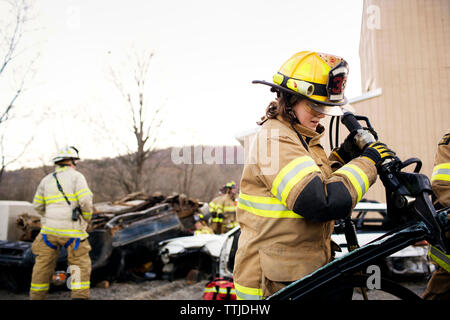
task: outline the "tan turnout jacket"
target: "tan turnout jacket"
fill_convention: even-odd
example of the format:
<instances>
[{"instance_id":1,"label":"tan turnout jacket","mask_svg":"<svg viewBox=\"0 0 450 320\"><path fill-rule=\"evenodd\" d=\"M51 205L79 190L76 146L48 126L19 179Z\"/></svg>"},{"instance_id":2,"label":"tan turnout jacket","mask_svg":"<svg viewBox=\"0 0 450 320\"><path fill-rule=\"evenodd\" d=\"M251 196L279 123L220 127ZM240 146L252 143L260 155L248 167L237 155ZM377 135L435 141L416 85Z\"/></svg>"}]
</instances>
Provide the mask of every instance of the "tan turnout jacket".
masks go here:
<instances>
[{"instance_id":1,"label":"tan turnout jacket","mask_svg":"<svg viewBox=\"0 0 450 320\"><path fill-rule=\"evenodd\" d=\"M450 206L450 129L439 142L435 158L434 167L431 179L432 187L434 194L435 192L436 197L435 206L438 202L442 207Z\"/></svg>"},{"instance_id":2,"label":"tan turnout jacket","mask_svg":"<svg viewBox=\"0 0 450 320\"><path fill-rule=\"evenodd\" d=\"M225 231L231 228L233 223L236 219L236 209L235 202L232 198L231 195L226 193L216 201L216 211L218 215L221 214L225 217L223 219L221 222L225 225L223 226L225 230Z\"/></svg>"},{"instance_id":3,"label":"tan turnout jacket","mask_svg":"<svg viewBox=\"0 0 450 320\"><path fill-rule=\"evenodd\" d=\"M38 187L33 202L34 207L43 217L41 223L41 233L59 236L84 239L88 237L86 230L88 223L92 216L93 208L93 195L89 188L84 176L73 168L66 166L58 166L55 172L62 188L71 205L69 206L63 195L58 189L53 173L43 178ZM72 221L72 210L79 205L82 213L77 221Z\"/></svg>"},{"instance_id":4,"label":"tan turnout jacket","mask_svg":"<svg viewBox=\"0 0 450 320\"><path fill-rule=\"evenodd\" d=\"M329 210L345 210L349 213L376 179L377 173L375 166L367 159L357 158L345 165L328 159L319 141L325 132L323 126L318 127L317 132L297 124L296 129L305 139L308 144L308 151L302 144L299 138L288 122L279 117L265 121L254 142L247 158L241 180L237 216L241 231L235 263L234 276L236 292L239 299L260 299L273 293L268 286L269 282L290 282L301 278L329 262L331 258L330 244L334 221L315 221L302 216L314 217L315 212L325 214Z\"/></svg>"},{"instance_id":5,"label":"tan turnout jacket","mask_svg":"<svg viewBox=\"0 0 450 320\"><path fill-rule=\"evenodd\" d=\"M432 185L432 189L436 197L434 204L436 208L444 208L450 206L450 130L447 131L438 144L431 181ZM431 300L436 300L441 299L446 300L450 299L450 255L447 255L434 246L430 246L429 255L440 267L433 274L423 295L424 299ZM445 237L450 238L449 232L447 232Z\"/></svg>"}]
</instances>

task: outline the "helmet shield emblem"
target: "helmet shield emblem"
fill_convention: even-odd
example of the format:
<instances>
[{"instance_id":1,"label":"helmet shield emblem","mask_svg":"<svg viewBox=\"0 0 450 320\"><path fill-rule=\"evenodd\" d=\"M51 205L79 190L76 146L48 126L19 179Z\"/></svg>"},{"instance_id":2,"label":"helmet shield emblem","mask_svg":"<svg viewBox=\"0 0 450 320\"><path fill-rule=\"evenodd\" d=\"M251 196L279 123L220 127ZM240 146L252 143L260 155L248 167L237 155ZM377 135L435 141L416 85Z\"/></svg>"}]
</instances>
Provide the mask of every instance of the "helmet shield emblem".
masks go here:
<instances>
[{"instance_id":1,"label":"helmet shield emblem","mask_svg":"<svg viewBox=\"0 0 450 320\"><path fill-rule=\"evenodd\" d=\"M347 63L342 59L341 62L331 69L329 73L327 85L326 87L329 100L332 101L338 101L344 99L344 90L346 85L349 68Z\"/></svg>"}]
</instances>

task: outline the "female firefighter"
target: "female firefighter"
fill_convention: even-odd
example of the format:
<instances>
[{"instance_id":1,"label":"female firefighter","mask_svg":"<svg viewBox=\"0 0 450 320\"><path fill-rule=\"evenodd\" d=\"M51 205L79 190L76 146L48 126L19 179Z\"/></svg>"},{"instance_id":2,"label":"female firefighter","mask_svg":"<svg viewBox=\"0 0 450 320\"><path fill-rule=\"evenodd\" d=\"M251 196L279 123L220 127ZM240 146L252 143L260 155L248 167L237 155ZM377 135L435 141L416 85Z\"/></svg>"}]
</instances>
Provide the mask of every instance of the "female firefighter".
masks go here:
<instances>
[{"instance_id":1,"label":"female firefighter","mask_svg":"<svg viewBox=\"0 0 450 320\"><path fill-rule=\"evenodd\" d=\"M274 293L293 281L302 278L332 260L331 235L335 219L346 218L377 178L377 167L384 159L395 154L384 144L377 141L358 154L350 153L342 145L334 150L328 158L319 142L325 131L320 122L326 115L343 115L342 106L346 104L344 90L348 72L348 66L344 59L333 55L304 51L296 54L283 64L271 83L263 81L253 82L271 86L271 90L277 93L277 100L270 103L262 120L258 123L262 126L257 135L245 164L240 184L241 188L237 211L237 220L242 228L235 261L234 276L235 288L239 299L261 299ZM352 140L347 138L343 144L352 144Z\"/></svg>"}]
</instances>

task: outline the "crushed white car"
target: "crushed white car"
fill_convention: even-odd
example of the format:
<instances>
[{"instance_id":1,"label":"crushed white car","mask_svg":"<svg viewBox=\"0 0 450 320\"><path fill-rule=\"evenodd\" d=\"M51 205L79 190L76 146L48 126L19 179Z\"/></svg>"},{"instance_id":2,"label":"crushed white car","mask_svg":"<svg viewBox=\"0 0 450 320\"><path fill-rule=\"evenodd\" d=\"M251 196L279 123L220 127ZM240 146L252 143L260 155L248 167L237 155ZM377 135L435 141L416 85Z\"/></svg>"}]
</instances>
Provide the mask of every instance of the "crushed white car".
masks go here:
<instances>
[{"instance_id":1,"label":"crushed white car","mask_svg":"<svg viewBox=\"0 0 450 320\"><path fill-rule=\"evenodd\" d=\"M162 263L162 272L170 279L186 276L188 271L194 269L199 270L206 275L217 275L221 277L232 277L233 266L241 228L237 227L221 235L199 235L176 238L167 240L160 243L160 255ZM427 276L433 272L435 268L427 256L428 246L418 246L410 246L386 258L382 270L388 276ZM370 202L361 202L355 207L352 219L356 226L358 242L362 246L380 237L387 232L384 225L387 204ZM342 251L336 253L336 258L348 253L344 234L334 233L331 239L341 247ZM339 227L334 229L338 231Z\"/></svg>"}]
</instances>

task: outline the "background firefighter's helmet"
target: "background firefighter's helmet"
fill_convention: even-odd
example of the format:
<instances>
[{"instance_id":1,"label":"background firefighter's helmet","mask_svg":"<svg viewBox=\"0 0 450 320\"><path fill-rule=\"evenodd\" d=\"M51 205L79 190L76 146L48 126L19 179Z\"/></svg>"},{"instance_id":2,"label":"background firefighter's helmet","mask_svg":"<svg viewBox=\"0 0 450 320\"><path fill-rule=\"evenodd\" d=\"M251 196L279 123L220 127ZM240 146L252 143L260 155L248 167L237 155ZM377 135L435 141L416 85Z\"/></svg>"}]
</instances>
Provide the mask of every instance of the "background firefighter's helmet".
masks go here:
<instances>
[{"instance_id":1,"label":"background firefighter's helmet","mask_svg":"<svg viewBox=\"0 0 450 320\"><path fill-rule=\"evenodd\" d=\"M52 160L54 164L55 164L63 160L70 159L75 160L79 160L79 154L78 149L72 146L66 146L58 151L58 152L54 157Z\"/></svg>"},{"instance_id":2,"label":"background firefighter's helmet","mask_svg":"<svg viewBox=\"0 0 450 320\"><path fill-rule=\"evenodd\" d=\"M232 181L227 183L226 183L224 187L222 188L224 189L228 188L231 189L235 189L236 187L236 185L234 181Z\"/></svg>"},{"instance_id":3,"label":"background firefighter's helmet","mask_svg":"<svg viewBox=\"0 0 450 320\"><path fill-rule=\"evenodd\" d=\"M221 186L220 193L223 194L227 192L227 189L229 189L233 191L237 190L236 189L236 183L233 181L226 183L222 188Z\"/></svg>"},{"instance_id":4,"label":"background firefighter's helmet","mask_svg":"<svg viewBox=\"0 0 450 320\"><path fill-rule=\"evenodd\" d=\"M341 107L347 103L344 93L348 72L348 64L343 58L329 54L307 51L303 51L295 54L282 65L277 74L273 75L273 83L257 80L252 83L259 83L271 86L276 91L280 91L301 96L311 101L310 106L317 111L329 115L343 115Z\"/></svg>"}]
</instances>

